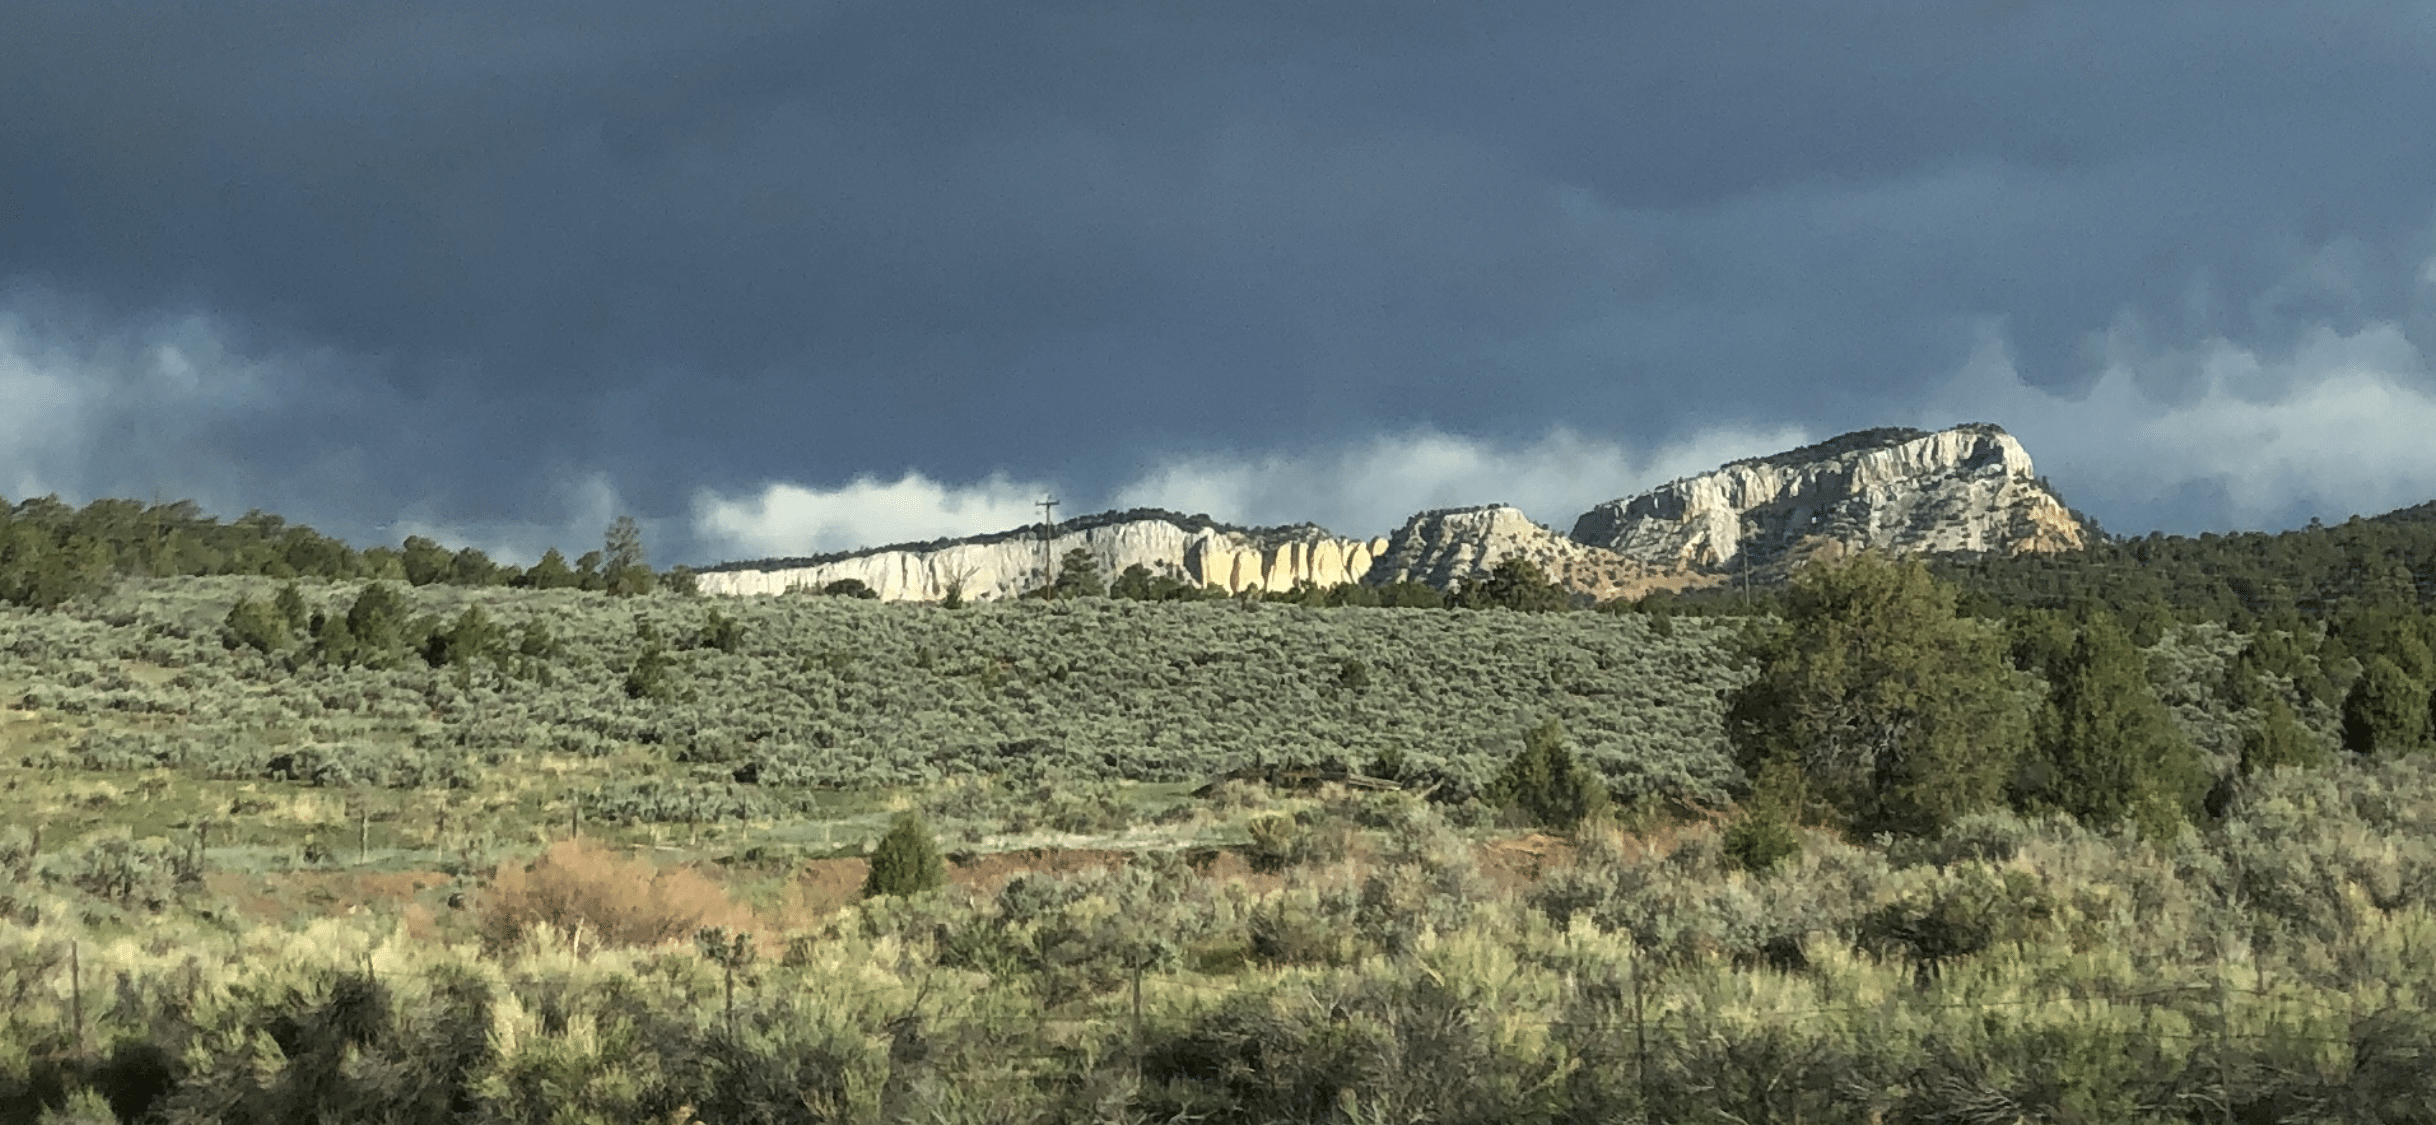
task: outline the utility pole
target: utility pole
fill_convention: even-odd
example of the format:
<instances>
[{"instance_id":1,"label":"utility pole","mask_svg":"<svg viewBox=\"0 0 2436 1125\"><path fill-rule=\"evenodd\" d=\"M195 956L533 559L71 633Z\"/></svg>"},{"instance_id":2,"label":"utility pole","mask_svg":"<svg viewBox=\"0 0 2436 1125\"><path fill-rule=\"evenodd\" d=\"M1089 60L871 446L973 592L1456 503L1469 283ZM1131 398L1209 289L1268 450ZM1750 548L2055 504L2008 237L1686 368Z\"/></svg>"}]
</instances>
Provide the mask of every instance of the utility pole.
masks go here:
<instances>
[{"instance_id":1,"label":"utility pole","mask_svg":"<svg viewBox=\"0 0 2436 1125\"><path fill-rule=\"evenodd\" d=\"M1043 512L1043 528L1041 546L1041 585L1044 595L1054 578L1052 570L1052 555L1055 530L1054 509L1060 504L1052 495L1035 503Z\"/></svg>"}]
</instances>

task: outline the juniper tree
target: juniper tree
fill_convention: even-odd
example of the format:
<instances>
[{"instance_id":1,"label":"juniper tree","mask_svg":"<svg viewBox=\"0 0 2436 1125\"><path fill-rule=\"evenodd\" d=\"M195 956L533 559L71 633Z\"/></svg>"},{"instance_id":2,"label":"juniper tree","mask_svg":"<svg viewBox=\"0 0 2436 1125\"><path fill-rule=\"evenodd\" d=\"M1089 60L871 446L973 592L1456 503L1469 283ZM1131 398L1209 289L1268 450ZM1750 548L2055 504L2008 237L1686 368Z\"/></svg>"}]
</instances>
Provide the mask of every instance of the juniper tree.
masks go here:
<instances>
[{"instance_id":1,"label":"juniper tree","mask_svg":"<svg viewBox=\"0 0 2436 1125\"><path fill-rule=\"evenodd\" d=\"M1572 607L1571 593L1564 587L1552 582L1537 564L1516 556L1507 556L1486 575L1466 579L1453 600L1461 608L1501 608L1530 612L1560 611Z\"/></svg>"},{"instance_id":2,"label":"juniper tree","mask_svg":"<svg viewBox=\"0 0 2436 1125\"><path fill-rule=\"evenodd\" d=\"M2269 699L2263 708L2260 722L2244 733L2239 770L2246 777L2272 769L2287 767L2314 768L2324 764L2328 756L2326 747L2300 723L2293 709L2281 699Z\"/></svg>"},{"instance_id":3,"label":"juniper tree","mask_svg":"<svg viewBox=\"0 0 2436 1125\"><path fill-rule=\"evenodd\" d=\"M917 813L900 814L872 853L862 894L865 898L914 895L942 886L946 878L945 864L928 827Z\"/></svg>"},{"instance_id":4,"label":"juniper tree","mask_svg":"<svg viewBox=\"0 0 2436 1125\"><path fill-rule=\"evenodd\" d=\"M452 556L447 550L434 540L420 536L408 536L403 541L400 551L400 561L406 582L414 586L423 586L442 581L448 577Z\"/></svg>"},{"instance_id":5,"label":"juniper tree","mask_svg":"<svg viewBox=\"0 0 2436 1125\"><path fill-rule=\"evenodd\" d=\"M2069 646L2044 669L2050 691L2037 716L2033 747L2023 756L2015 784L2015 799L2029 811L2062 811L2095 828L2132 820L2152 837L2163 835L2195 811L2208 783L2198 751L2176 731L2148 681L2145 658L2113 615L2094 609L2082 614Z\"/></svg>"},{"instance_id":6,"label":"juniper tree","mask_svg":"<svg viewBox=\"0 0 2436 1125\"><path fill-rule=\"evenodd\" d=\"M393 667L407 647L408 605L398 591L387 583L375 581L364 587L343 616L322 617L314 635L317 654L327 662L348 666L360 665L376 668Z\"/></svg>"},{"instance_id":7,"label":"juniper tree","mask_svg":"<svg viewBox=\"0 0 2436 1125\"><path fill-rule=\"evenodd\" d=\"M1155 595L1155 578L1147 567L1139 562L1125 568L1110 586L1109 593L1111 597L1140 601L1154 600Z\"/></svg>"},{"instance_id":8,"label":"juniper tree","mask_svg":"<svg viewBox=\"0 0 2436 1125\"><path fill-rule=\"evenodd\" d=\"M272 605L281 617L291 634L301 633L308 627L311 611L296 583L291 581L282 586L275 596Z\"/></svg>"},{"instance_id":9,"label":"juniper tree","mask_svg":"<svg viewBox=\"0 0 2436 1125\"><path fill-rule=\"evenodd\" d=\"M1609 808L1611 797L1596 771L1578 762L1570 751L1562 724L1552 717L1527 732L1522 747L1486 792L1491 803L1516 808L1537 824L1567 832Z\"/></svg>"},{"instance_id":10,"label":"juniper tree","mask_svg":"<svg viewBox=\"0 0 2436 1125\"><path fill-rule=\"evenodd\" d=\"M1057 598L1094 597L1105 596L1108 591L1099 576L1097 561L1087 548L1078 547L1068 551L1061 560L1058 574L1050 586L1050 596Z\"/></svg>"},{"instance_id":11,"label":"juniper tree","mask_svg":"<svg viewBox=\"0 0 2436 1125\"><path fill-rule=\"evenodd\" d=\"M2000 634L1984 623L1956 615L1954 590L1936 581L1919 561L1893 562L1867 552L1844 564L1806 569L1787 590L1783 623L1755 645L1756 675L1729 699L1728 732L1745 775L1758 778L1772 762L1791 763L1786 775L1800 782L1795 806L1862 839L1881 833L1931 835L1960 815L1997 804L2028 740L2029 726Z\"/></svg>"}]
</instances>

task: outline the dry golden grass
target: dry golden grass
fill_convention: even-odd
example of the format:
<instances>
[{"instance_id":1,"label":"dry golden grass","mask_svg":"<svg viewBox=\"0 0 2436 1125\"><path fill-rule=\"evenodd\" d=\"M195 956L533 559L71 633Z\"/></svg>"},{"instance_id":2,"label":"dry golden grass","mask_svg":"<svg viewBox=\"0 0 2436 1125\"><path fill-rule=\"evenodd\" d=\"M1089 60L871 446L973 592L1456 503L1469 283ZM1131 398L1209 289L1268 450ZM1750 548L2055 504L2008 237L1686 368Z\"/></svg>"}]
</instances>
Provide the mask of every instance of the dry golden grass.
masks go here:
<instances>
[{"instance_id":1,"label":"dry golden grass","mask_svg":"<svg viewBox=\"0 0 2436 1125\"><path fill-rule=\"evenodd\" d=\"M752 929L752 914L734 902L717 883L686 867L655 868L649 861L625 858L590 840L562 840L529 865L511 861L500 864L478 902L485 938L495 946L511 945L535 924L544 924L587 944L647 946L688 937L704 926Z\"/></svg>"}]
</instances>

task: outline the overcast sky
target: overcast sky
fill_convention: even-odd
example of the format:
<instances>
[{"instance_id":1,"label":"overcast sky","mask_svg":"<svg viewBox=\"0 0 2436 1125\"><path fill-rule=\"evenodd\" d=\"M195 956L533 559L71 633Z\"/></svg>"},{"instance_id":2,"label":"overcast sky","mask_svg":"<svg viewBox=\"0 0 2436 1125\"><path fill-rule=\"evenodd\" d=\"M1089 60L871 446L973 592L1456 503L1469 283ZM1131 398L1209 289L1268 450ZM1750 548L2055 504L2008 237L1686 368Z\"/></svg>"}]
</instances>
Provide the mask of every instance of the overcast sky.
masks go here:
<instances>
[{"instance_id":1,"label":"overcast sky","mask_svg":"<svg viewBox=\"0 0 2436 1125\"><path fill-rule=\"evenodd\" d=\"M1444 3L392 3L89 1L0 7L0 495L194 497L225 517L263 507L367 544L418 532L527 559L548 543L586 548L620 511L643 519L658 563L711 561L1006 528L1054 491L1065 515L1131 504L1379 535L1418 508L1508 500L1563 529L1582 508L1718 462L1869 426L1995 421L2016 433L2067 499L2117 532L2284 527L2436 499L2436 5L2405 1Z\"/></svg>"}]
</instances>

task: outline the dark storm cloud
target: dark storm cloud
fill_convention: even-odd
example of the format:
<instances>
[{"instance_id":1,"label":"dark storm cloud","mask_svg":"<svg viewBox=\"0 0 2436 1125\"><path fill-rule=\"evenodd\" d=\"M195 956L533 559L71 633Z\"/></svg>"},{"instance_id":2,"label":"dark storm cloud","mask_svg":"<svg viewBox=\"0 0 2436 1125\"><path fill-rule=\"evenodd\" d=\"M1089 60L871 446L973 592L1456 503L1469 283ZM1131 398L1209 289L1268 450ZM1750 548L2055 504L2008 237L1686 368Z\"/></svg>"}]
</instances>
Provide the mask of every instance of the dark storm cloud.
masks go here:
<instances>
[{"instance_id":1,"label":"dark storm cloud","mask_svg":"<svg viewBox=\"0 0 2436 1125\"><path fill-rule=\"evenodd\" d=\"M481 5L19 5L0 24L0 277L14 282L18 351L53 357L17 383L77 404L87 455L17 453L17 477L86 493L202 481L225 505L289 505L356 534L398 518L514 536L622 501L679 535L694 496L914 470L951 482L1005 473L1112 497L1173 459L1351 448L1382 434L1456 435L1510 450L1541 448L1552 423L1653 456L1714 431L1819 433L2007 403L2066 428L2045 402L2101 401L2115 366L2144 393L2116 404L2152 420L2228 386L2203 359L2229 346L2259 357L2236 391L2262 402L2312 386L2320 334L2393 336L2383 377L2407 396L2426 387L2436 152L2418 119L2436 95L2436 24L2423 4L2027 3L970 5ZM2149 471L2095 458L2077 500L2172 523L2288 517L2345 486L2238 504L2198 484L2156 502L2123 480ZM259 372L202 411L176 391L114 392L181 317L209 325L209 353ZM1995 354L2034 392L1955 397L1956 373ZM116 458L91 451L136 431L172 435Z\"/></svg>"}]
</instances>

